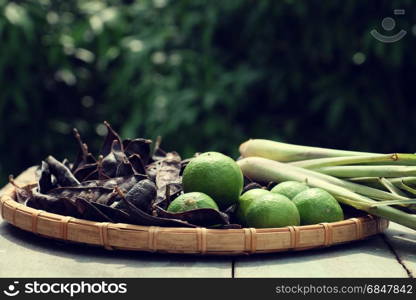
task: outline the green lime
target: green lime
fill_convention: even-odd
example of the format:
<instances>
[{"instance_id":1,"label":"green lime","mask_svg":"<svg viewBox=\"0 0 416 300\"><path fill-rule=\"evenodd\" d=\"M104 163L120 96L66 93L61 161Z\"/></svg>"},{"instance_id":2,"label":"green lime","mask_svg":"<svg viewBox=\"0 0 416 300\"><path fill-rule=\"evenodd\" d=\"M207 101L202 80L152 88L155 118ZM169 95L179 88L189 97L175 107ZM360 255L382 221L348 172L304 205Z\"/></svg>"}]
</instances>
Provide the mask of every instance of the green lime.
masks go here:
<instances>
[{"instance_id":1,"label":"green lime","mask_svg":"<svg viewBox=\"0 0 416 300\"><path fill-rule=\"evenodd\" d=\"M280 183L274 187L271 191L271 192L280 194L285 196L289 198L289 199L293 199L297 194L306 190L309 188L306 184L300 182L294 181L286 181Z\"/></svg>"},{"instance_id":2,"label":"green lime","mask_svg":"<svg viewBox=\"0 0 416 300\"><path fill-rule=\"evenodd\" d=\"M217 152L206 152L192 159L186 167L183 173L183 186L185 192L201 192L206 194L213 198L219 206L221 208L226 208L236 203L237 203L243 187L243 176L241 170L237 164L232 158Z\"/></svg>"},{"instance_id":3,"label":"green lime","mask_svg":"<svg viewBox=\"0 0 416 300\"><path fill-rule=\"evenodd\" d=\"M186 193L179 196L172 201L168 207L167 211L175 213L182 212L195 209L204 208L211 208L217 210L219 210L218 206L212 198L207 195L203 193L197 192L192 192L190 193Z\"/></svg>"},{"instance_id":4,"label":"green lime","mask_svg":"<svg viewBox=\"0 0 416 300\"><path fill-rule=\"evenodd\" d=\"M297 209L293 202L286 197L280 194L268 193L270 194L263 195L250 204L246 212L246 219L248 227L263 228L294 226L299 225L300 221L299 214Z\"/></svg>"},{"instance_id":5,"label":"green lime","mask_svg":"<svg viewBox=\"0 0 416 300\"><path fill-rule=\"evenodd\" d=\"M236 216L237 220L240 224L245 225L246 223L246 212L248 207L251 203L259 198L263 195L270 194L270 192L266 190L262 189L251 189L246 192L239 197L239 201L236 213Z\"/></svg>"},{"instance_id":6,"label":"green lime","mask_svg":"<svg viewBox=\"0 0 416 300\"><path fill-rule=\"evenodd\" d=\"M334 222L339 221L344 219L342 208L334 197L326 191L322 189L318 188L311 188L300 193L291 201L297 206L300 216L302 225L307 225L320 223L325 222Z\"/></svg>"}]
</instances>

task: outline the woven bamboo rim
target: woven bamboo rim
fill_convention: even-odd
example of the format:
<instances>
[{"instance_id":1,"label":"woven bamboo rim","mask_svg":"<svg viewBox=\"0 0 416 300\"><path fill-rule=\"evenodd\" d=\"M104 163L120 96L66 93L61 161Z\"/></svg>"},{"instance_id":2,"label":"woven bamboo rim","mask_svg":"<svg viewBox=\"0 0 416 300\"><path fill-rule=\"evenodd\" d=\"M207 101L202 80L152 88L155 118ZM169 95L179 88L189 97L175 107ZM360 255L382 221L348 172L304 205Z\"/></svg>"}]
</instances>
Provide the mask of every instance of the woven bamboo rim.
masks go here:
<instances>
[{"instance_id":1,"label":"woven bamboo rim","mask_svg":"<svg viewBox=\"0 0 416 300\"><path fill-rule=\"evenodd\" d=\"M257 229L253 228L233 229L179 228L134 225L118 223L96 222L55 214L31 208L14 201L14 188L7 187L0 199L1 216L7 222L19 228L45 237L79 243L101 246L109 250L129 250L155 252L214 255L234 255L312 249L359 240L384 231L388 226L387 220L369 215L362 217L352 218L337 222L303 226L293 226L278 228Z\"/></svg>"}]
</instances>

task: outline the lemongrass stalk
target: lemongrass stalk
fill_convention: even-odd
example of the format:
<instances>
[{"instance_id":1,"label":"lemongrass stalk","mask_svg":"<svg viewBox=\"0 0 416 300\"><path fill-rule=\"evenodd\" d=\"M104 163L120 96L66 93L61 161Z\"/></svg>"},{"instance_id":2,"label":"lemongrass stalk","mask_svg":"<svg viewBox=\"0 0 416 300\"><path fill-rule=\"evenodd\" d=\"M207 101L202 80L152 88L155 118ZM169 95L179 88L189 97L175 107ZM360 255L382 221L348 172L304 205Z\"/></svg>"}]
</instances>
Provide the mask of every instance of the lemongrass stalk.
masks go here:
<instances>
[{"instance_id":1,"label":"lemongrass stalk","mask_svg":"<svg viewBox=\"0 0 416 300\"><path fill-rule=\"evenodd\" d=\"M317 177L322 179L330 183L334 184L352 191L353 192L366 196L370 198L382 201L389 200L409 200L410 198L403 195L395 195L391 193L364 185L352 182L339 178L316 172L314 170L310 170L302 168L302 172L306 174L310 174Z\"/></svg>"},{"instance_id":2,"label":"lemongrass stalk","mask_svg":"<svg viewBox=\"0 0 416 300\"><path fill-rule=\"evenodd\" d=\"M351 178L346 178L344 179L353 182L364 183L362 184L374 183L372 184L378 183L379 185L379 177L349 177ZM391 178L388 179L391 180Z\"/></svg>"},{"instance_id":3,"label":"lemongrass stalk","mask_svg":"<svg viewBox=\"0 0 416 300\"><path fill-rule=\"evenodd\" d=\"M401 190L388 180L385 178L379 178L379 182L388 190L394 195L398 196L407 197Z\"/></svg>"},{"instance_id":4,"label":"lemongrass stalk","mask_svg":"<svg viewBox=\"0 0 416 300\"><path fill-rule=\"evenodd\" d=\"M416 176L416 167L412 166L399 166L391 165L373 166L357 165L352 166L335 166L318 168L313 170L318 172L333 176L345 178L354 177L395 177Z\"/></svg>"},{"instance_id":5,"label":"lemongrass stalk","mask_svg":"<svg viewBox=\"0 0 416 300\"><path fill-rule=\"evenodd\" d=\"M367 197L360 195L342 187L340 187L318 177L313 175L313 171L305 175L304 169L275 161L259 157L250 157L239 160L238 163L244 175L253 180L266 182L271 181L279 182L292 180L302 182L307 182L309 186L321 188L332 194L338 201L378 216L386 218L392 221L416 230L416 215L409 214L389 206L371 207L371 205L377 202Z\"/></svg>"},{"instance_id":6,"label":"lemongrass stalk","mask_svg":"<svg viewBox=\"0 0 416 300\"><path fill-rule=\"evenodd\" d=\"M346 180L349 182L351 182L359 184L364 185L378 189L384 190L385 188L379 181L379 177L354 177L352 178L344 178L344 180ZM387 179L390 180L391 178Z\"/></svg>"},{"instance_id":7,"label":"lemongrass stalk","mask_svg":"<svg viewBox=\"0 0 416 300\"><path fill-rule=\"evenodd\" d=\"M241 144L239 149L242 157L250 157L255 156L262 157L282 162L288 162L295 161L328 157L362 156L365 155L375 155L376 153L361 152L353 151L348 151L324 148L305 146L284 143L261 139L251 139Z\"/></svg>"},{"instance_id":8,"label":"lemongrass stalk","mask_svg":"<svg viewBox=\"0 0 416 300\"><path fill-rule=\"evenodd\" d=\"M392 154L381 154L358 156L334 157L305 160L301 161L291 162L292 165L304 168L313 169L330 166L354 165L357 164L378 164L385 163L383 164L406 165L416 165L416 155L412 154L400 154L394 153Z\"/></svg>"}]
</instances>

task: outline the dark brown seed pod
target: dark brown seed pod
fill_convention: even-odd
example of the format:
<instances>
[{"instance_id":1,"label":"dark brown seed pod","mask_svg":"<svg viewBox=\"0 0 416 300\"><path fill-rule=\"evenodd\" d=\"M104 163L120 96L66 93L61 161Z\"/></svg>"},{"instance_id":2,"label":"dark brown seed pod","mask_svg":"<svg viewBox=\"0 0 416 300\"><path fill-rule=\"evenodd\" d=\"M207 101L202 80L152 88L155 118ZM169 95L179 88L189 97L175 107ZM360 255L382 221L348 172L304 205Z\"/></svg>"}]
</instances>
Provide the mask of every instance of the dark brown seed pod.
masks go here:
<instances>
[{"instance_id":1,"label":"dark brown seed pod","mask_svg":"<svg viewBox=\"0 0 416 300\"><path fill-rule=\"evenodd\" d=\"M82 198L90 202L99 202L99 203L111 205L111 203L115 201L115 194L113 189L107 188L100 186L92 186L86 187L79 186L75 187L60 187L52 190L48 192L48 195L60 198L61 197L73 199L78 198Z\"/></svg>"},{"instance_id":2,"label":"dark brown seed pod","mask_svg":"<svg viewBox=\"0 0 416 300\"><path fill-rule=\"evenodd\" d=\"M195 225L201 226L205 226L224 225L229 224L229 219L228 215L217 210L209 208L196 209L178 213L172 213L165 210L157 206L157 212L159 217L182 220Z\"/></svg>"},{"instance_id":3,"label":"dark brown seed pod","mask_svg":"<svg viewBox=\"0 0 416 300\"><path fill-rule=\"evenodd\" d=\"M155 216L150 215L146 213L140 209L136 207L129 201L125 199L122 199L123 204L126 208L127 213L130 214L133 219L133 224L148 226L155 226L178 227L195 227L197 226L184 221L176 219L163 218Z\"/></svg>"},{"instance_id":4,"label":"dark brown seed pod","mask_svg":"<svg viewBox=\"0 0 416 300\"><path fill-rule=\"evenodd\" d=\"M152 141L148 139L136 138L138 139L128 140L123 140L124 151L127 156L129 157L133 155L138 155L141 159L143 162L143 164L148 164L150 160L151 152L150 146L152 142Z\"/></svg>"},{"instance_id":5,"label":"dark brown seed pod","mask_svg":"<svg viewBox=\"0 0 416 300\"><path fill-rule=\"evenodd\" d=\"M146 174L145 165L140 155L136 154L133 154L129 156L128 159L134 170L134 173L137 174Z\"/></svg>"},{"instance_id":6,"label":"dark brown seed pod","mask_svg":"<svg viewBox=\"0 0 416 300\"><path fill-rule=\"evenodd\" d=\"M84 218L88 220L96 221L101 222L113 222L113 220L92 204L86 200L82 198L76 198L75 200L75 204L77 208L78 213Z\"/></svg>"},{"instance_id":7,"label":"dark brown seed pod","mask_svg":"<svg viewBox=\"0 0 416 300\"><path fill-rule=\"evenodd\" d=\"M125 198L129 201L134 205L145 212L150 212L151 207L153 202L156 197L156 185L151 180L146 179L139 182L135 185L125 194Z\"/></svg>"},{"instance_id":8,"label":"dark brown seed pod","mask_svg":"<svg viewBox=\"0 0 416 300\"><path fill-rule=\"evenodd\" d=\"M80 184L80 183L75 177L72 173L67 167L57 160L52 156L48 156L45 161L48 165L51 174L55 176L57 180L57 183L62 186L75 186Z\"/></svg>"},{"instance_id":9,"label":"dark brown seed pod","mask_svg":"<svg viewBox=\"0 0 416 300\"><path fill-rule=\"evenodd\" d=\"M104 121L104 124L107 128L107 135L101 149L100 154L104 157L106 157L112 150L114 140L115 141L118 141L117 142L120 146L121 151L124 151L124 149L122 141L119 135L115 132L107 121Z\"/></svg>"},{"instance_id":10,"label":"dark brown seed pod","mask_svg":"<svg viewBox=\"0 0 416 300\"><path fill-rule=\"evenodd\" d=\"M38 183L38 190L39 192L44 194L56 187L57 187L55 182L55 185L52 181L52 175L49 168L48 164L44 161L42 161L41 166L40 175Z\"/></svg>"},{"instance_id":11,"label":"dark brown seed pod","mask_svg":"<svg viewBox=\"0 0 416 300\"><path fill-rule=\"evenodd\" d=\"M74 127L73 132L75 137L78 143L79 148L77 157L72 166L71 171L73 172L77 170L78 169L83 168L84 165L92 164L96 162L96 160L93 156L88 150L88 148L87 144L82 142L81 137L77 129L75 128Z\"/></svg>"},{"instance_id":12,"label":"dark brown seed pod","mask_svg":"<svg viewBox=\"0 0 416 300\"><path fill-rule=\"evenodd\" d=\"M251 182L247 184L246 184L243 189L242 194L248 191L248 190L255 189L262 189L263 187L263 186L255 182Z\"/></svg>"}]
</instances>

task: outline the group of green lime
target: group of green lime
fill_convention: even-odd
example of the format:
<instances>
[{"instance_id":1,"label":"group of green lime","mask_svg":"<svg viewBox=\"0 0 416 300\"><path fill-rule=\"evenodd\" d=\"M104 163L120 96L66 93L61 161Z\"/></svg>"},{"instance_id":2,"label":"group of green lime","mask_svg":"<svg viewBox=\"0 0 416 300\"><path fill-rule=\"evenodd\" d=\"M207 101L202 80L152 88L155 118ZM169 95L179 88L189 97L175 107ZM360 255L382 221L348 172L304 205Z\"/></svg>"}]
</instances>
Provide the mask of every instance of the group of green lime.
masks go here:
<instances>
[{"instance_id":1,"label":"group of green lime","mask_svg":"<svg viewBox=\"0 0 416 300\"><path fill-rule=\"evenodd\" d=\"M225 209L237 203L236 218L239 223L244 226L258 228L266 228L316 224L326 222L333 222L343 220L344 216L341 207L335 198L325 190L318 188L310 188L307 184L294 181L281 182L274 187L270 191L258 188L249 190L242 194L244 179L240 168L232 158L217 152L207 152L194 157L184 169L182 181L184 193L173 200L166 209L173 213L202 208L209 208L217 210Z\"/></svg>"}]
</instances>

